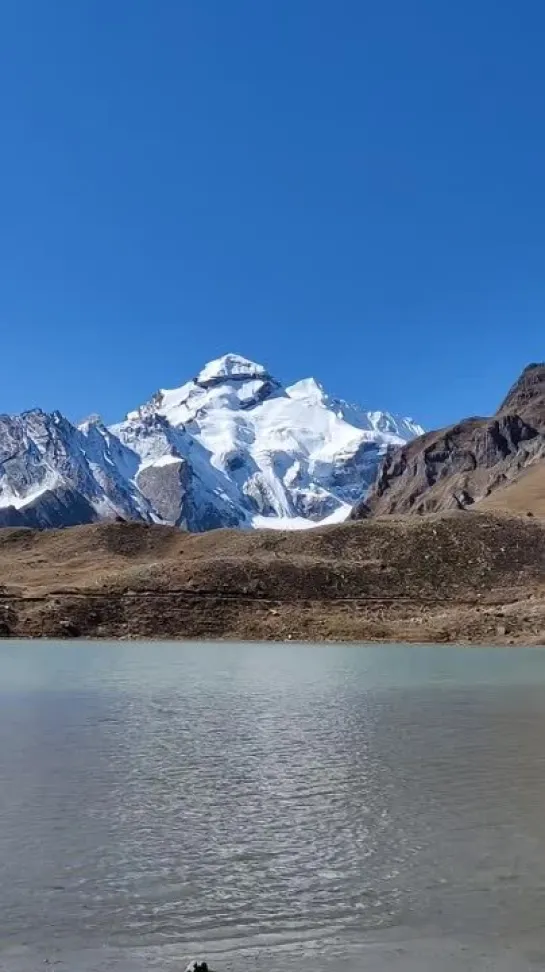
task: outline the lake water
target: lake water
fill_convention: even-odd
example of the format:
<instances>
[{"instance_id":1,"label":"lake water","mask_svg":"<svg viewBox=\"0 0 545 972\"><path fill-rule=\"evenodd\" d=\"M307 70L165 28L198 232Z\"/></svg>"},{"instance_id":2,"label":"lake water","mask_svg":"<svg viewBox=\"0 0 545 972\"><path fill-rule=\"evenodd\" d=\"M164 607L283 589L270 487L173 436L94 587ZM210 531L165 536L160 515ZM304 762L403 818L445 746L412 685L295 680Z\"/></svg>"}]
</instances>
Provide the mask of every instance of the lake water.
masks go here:
<instances>
[{"instance_id":1,"label":"lake water","mask_svg":"<svg viewBox=\"0 0 545 972\"><path fill-rule=\"evenodd\" d=\"M53 966L68 970L179 970L195 955L207 958L215 970L347 967L368 970L524 970L545 968L545 651L406 646L0 643L0 969L19 972Z\"/></svg>"}]
</instances>

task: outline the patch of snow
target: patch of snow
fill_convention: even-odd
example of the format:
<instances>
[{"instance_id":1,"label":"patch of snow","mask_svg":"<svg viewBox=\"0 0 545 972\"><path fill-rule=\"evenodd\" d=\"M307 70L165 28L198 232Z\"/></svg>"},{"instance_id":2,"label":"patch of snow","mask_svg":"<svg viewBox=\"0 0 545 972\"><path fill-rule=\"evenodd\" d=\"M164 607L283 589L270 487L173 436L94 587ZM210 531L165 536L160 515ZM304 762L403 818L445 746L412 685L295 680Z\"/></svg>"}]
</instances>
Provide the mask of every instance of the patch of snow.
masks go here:
<instances>
[{"instance_id":1,"label":"patch of snow","mask_svg":"<svg viewBox=\"0 0 545 972\"><path fill-rule=\"evenodd\" d=\"M309 403L316 403L320 404L324 403L327 397L322 385L313 378L309 378L303 379L286 388L286 392L287 396L293 399L300 399Z\"/></svg>"},{"instance_id":2,"label":"patch of snow","mask_svg":"<svg viewBox=\"0 0 545 972\"><path fill-rule=\"evenodd\" d=\"M0 493L0 508L5 508L12 507L18 510L23 509L38 499L45 493L56 485L55 477L51 477L50 480L44 483L39 487L33 489L23 495L19 495L12 492L6 492Z\"/></svg>"},{"instance_id":3,"label":"patch of snow","mask_svg":"<svg viewBox=\"0 0 545 972\"><path fill-rule=\"evenodd\" d=\"M151 464L158 467L165 466L172 464L180 463L180 457L170 454L166 454L157 459L153 460Z\"/></svg>"},{"instance_id":4,"label":"patch of snow","mask_svg":"<svg viewBox=\"0 0 545 972\"><path fill-rule=\"evenodd\" d=\"M346 521L351 511L351 506L342 505L330 515L318 521L313 521L299 516L287 517L268 517L256 515L252 519L252 528L257 529L286 530L300 530L311 529L328 525L337 524Z\"/></svg>"}]
</instances>

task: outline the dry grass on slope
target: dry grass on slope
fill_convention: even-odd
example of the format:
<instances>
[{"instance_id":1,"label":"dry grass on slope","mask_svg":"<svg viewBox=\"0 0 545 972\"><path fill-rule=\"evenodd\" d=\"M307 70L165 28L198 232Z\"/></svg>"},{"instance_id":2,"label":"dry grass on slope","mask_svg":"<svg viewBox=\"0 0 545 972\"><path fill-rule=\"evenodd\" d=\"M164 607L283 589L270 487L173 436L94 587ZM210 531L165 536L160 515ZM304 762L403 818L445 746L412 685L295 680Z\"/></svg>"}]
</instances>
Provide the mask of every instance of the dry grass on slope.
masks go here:
<instances>
[{"instance_id":1,"label":"dry grass on slope","mask_svg":"<svg viewBox=\"0 0 545 972\"><path fill-rule=\"evenodd\" d=\"M479 503L479 510L486 511L502 511L516 515L529 515L545 519L545 463L539 462L521 471L517 479L499 488L488 497Z\"/></svg>"},{"instance_id":2,"label":"dry grass on slope","mask_svg":"<svg viewBox=\"0 0 545 972\"><path fill-rule=\"evenodd\" d=\"M545 560L545 527L539 520L488 513L460 512L424 517L387 517L300 532L218 530L203 534L187 534L172 528L139 524L98 524L54 531L0 530L0 583L35 594L67 588L92 589L123 585L125 580L144 586L147 577L154 587L191 584L209 592L248 593L241 588L250 584L265 597L344 596L450 597L506 585L536 583L541 579Z\"/></svg>"},{"instance_id":3,"label":"dry grass on slope","mask_svg":"<svg viewBox=\"0 0 545 972\"><path fill-rule=\"evenodd\" d=\"M78 635L114 637L194 637L279 638L292 637L357 639L386 638L417 640L500 640L512 635L540 640L545 632L545 525L537 519L488 513L463 512L425 517L386 517L301 532L250 532L222 530L200 535L140 524L99 524L57 531L0 530L0 584L4 586L0 630L10 635ZM513 615L507 622L502 621L505 609Z\"/></svg>"}]
</instances>

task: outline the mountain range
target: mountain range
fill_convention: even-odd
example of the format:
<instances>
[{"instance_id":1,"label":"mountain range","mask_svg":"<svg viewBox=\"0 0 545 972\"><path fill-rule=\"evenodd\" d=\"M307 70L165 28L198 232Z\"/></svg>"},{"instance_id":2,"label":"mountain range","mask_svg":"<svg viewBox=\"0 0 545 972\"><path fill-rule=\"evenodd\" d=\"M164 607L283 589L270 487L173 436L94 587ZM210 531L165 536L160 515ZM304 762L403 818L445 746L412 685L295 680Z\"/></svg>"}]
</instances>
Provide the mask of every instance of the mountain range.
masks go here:
<instances>
[{"instance_id":1,"label":"mountain range","mask_svg":"<svg viewBox=\"0 0 545 972\"><path fill-rule=\"evenodd\" d=\"M286 388L259 366L231 354L207 365L195 379L175 390L158 392L148 403L108 429L95 417L76 427L60 415L36 411L0 420L0 478L3 522L39 526L85 522L71 530L0 530L0 637L134 637L409 641L544 644L545 636L545 364L532 364L522 373L492 417L470 417L441 430L422 433L415 424L383 413L367 412L330 397L310 378ZM290 530L207 530L225 524L241 527L269 525ZM317 526L304 532L291 528Z\"/></svg>"},{"instance_id":2,"label":"mountain range","mask_svg":"<svg viewBox=\"0 0 545 972\"><path fill-rule=\"evenodd\" d=\"M198 532L220 527L301 528L344 520L373 483L383 456L424 432L414 421L381 411L369 411L329 396L318 382L309 377L285 388L265 367L234 353L209 362L194 379L173 390L162 390L120 422L107 427L97 415L76 426L58 411L49 413L36 409L17 415L0 415L0 526L56 527L119 519L170 524Z\"/></svg>"}]
</instances>

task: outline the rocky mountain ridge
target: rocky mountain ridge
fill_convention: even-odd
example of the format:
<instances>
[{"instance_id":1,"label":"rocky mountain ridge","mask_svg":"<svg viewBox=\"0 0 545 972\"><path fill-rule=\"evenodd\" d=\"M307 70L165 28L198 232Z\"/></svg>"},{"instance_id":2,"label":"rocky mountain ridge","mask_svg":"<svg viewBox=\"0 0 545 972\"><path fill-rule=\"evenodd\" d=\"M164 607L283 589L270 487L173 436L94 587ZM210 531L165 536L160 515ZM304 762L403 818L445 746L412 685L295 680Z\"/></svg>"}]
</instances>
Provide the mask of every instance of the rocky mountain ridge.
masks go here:
<instances>
[{"instance_id":1,"label":"rocky mountain ridge","mask_svg":"<svg viewBox=\"0 0 545 972\"><path fill-rule=\"evenodd\" d=\"M545 461L545 364L530 364L516 381L495 414L489 418L472 417L441 430L428 432L399 447L389 450L371 490L355 507L351 515L353 519L392 514L424 514L456 509L466 509L495 498L495 508L501 508L502 490L509 488L509 507L514 508L526 481L524 474Z\"/></svg>"}]
</instances>

